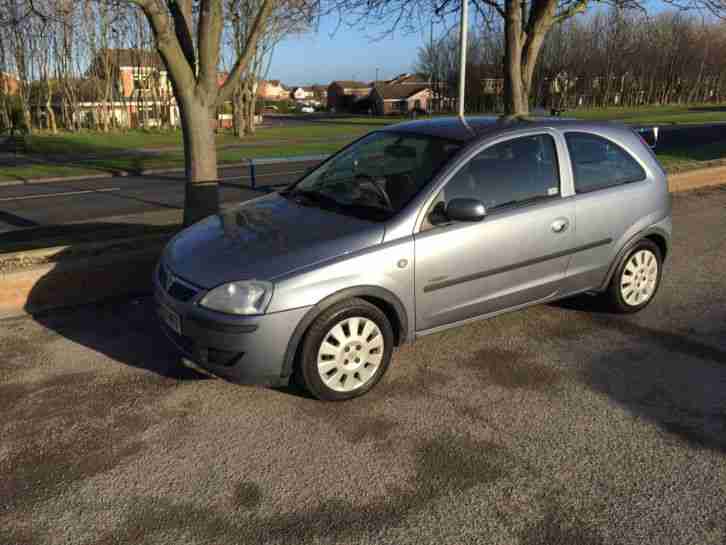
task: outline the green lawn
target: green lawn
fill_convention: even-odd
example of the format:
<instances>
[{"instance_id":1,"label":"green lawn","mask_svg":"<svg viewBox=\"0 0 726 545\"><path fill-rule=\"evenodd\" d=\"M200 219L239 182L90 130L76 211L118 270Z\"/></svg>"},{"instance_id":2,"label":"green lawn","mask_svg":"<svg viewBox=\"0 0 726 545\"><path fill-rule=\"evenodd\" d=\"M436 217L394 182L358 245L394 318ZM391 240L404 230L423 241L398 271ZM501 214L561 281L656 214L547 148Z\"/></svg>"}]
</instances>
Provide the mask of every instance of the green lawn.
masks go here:
<instances>
[{"instance_id":1,"label":"green lawn","mask_svg":"<svg viewBox=\"0 0 726 545\"><path fill-rule=\"evenodd\" d=\"M22 180L36 178L113 172L120 170L137 172L144 169L183 166L181 131L136 131L100 133L91 132L67 133L56 135L36 133L28 141L36 161L47 155L58 156L70 162L61 164L50 162L17 166L4 166L0 171L0 180ZM282 127L260 127L254 136L238 139L230 132L223 132L217 135L220 162L238 162L244 159L318 154L335 152L350 141L372 130L405 119L400 117L361 117L323 119ZM613 108L590 110L573 110L566 112L566 116L593 120L616 119L635 124L658 123L686 123L726 121L726 106L667 106L669 107ZM707 146L659 153L660 159L669 170L680 170L704 166L726 158L726 140Z\"/></svg>"},{"instance_id":2,"label":"green lawn","mask_svg":"<svg viewBox=\"0 0 726 545\"><path fill-rule=\"evenodd\" d=\"M64 133L56 135L37 133L28 139L30 150L37 154L77 155L81 156L91 154L112 154L119 151L147 150L171 148L181 148L183 144L181 132L177 130L171 131L150 131L134 130L132 131L103 133L86 131L75 133ZM361 136L377 126L363 123L341 122L336 120L311 123L286 127L259 127L255 135L239 139L230 132L222 132L216 136L217 146L241 145L246 146L257 144L264 145L272 145L288 143L302 143L313 140L338 140L342 138Z\"/></svg>"},{"instance_id":3,"label":"green lawn","mask_svg":"<svg viewBox=\"0 0 726 545\"><path fill-rule=\"evenodd\" d=\"M726 122L726 105L702 106L683 106L647 106L636 108L616 108L582 109L567 110L563 115L569 117L594 121L609 120L617 120L633 124L669 124Z\"/></svg>"},{"instance_id":4,"label":"green lawn","mask_svg":"<svg viewBox=\"0 0 726 545\"><path fill-rule=\"evenodd\" d=\"M0 181L23 181L36 178L68 177L91 174L103 174L105 171L89 167L81 166L64 165L60 167L52 164L30 164L32 165L12 166L3 166L0 170Z\"/></svg>"},{"instance_id":5,"label":"green lawn","mask_svg":"<svg viewBox=\"0 0 726 545\"><path fill-rule=\"evenodd\" d=\"M145 169L157 169L183 167L184 159L182 150L174 150L156 154L134 155L122 155L84 160L78 163L64 164L43 163L13 166L3 166L0 170L0 181L22 181L30 179L52 177L68 177L91 174L113 173L119 171L138 172ZM282 143L275 145L262 145L231 149L223 148L218 151L218 159L221 164L241 162L251 158L260 158L313 155L334 153L356 136L334 141L314 141L306 143Z\"/></svg>"}]
</instances>

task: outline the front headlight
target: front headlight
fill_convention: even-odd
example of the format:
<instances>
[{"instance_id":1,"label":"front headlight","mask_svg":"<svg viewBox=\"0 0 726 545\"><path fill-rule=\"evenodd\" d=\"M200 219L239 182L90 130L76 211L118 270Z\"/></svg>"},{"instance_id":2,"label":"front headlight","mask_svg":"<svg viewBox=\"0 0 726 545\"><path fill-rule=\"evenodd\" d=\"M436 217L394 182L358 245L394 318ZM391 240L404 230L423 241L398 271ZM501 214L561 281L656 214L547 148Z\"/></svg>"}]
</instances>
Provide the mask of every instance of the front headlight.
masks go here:
<instances>
[{"instance_id":1,"label":"front headlight","mask_svg":"<svg viewBox=\"0 0 726 545\"><path fill-rule=\"evenodd\" d=\"M199 304L205 308L229 314L242 315L255 315L264 314L272 297L273 287L271 283L262 281L252 280L224 284L213 289L202 298Z\"/></svg>"}]
</instances>

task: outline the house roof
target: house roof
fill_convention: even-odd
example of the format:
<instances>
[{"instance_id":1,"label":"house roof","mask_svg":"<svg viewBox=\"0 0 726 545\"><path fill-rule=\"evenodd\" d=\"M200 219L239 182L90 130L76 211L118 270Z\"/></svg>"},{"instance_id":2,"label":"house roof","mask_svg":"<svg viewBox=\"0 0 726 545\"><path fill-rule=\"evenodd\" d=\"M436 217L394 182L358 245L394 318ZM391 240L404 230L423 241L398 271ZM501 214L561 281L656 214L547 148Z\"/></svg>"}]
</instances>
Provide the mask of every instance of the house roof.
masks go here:
<instances>
[{"instance_id":1,"label":"house roof","mask_svg":"<svg viewBox=\"0 0 726 545\"><path fill-rule=\"evenodd\" d=\"M385 82L387 84L397 84L416 85L420 85L430 83L430 78L423 74L418 74L404 73L399 75L392 79Z\"/></svg>"},{"instance_id":2,"label":"house roof","mask_svg":"<svg viewBox=\"0 0 726 545\"><path fill-rule=\"evenodd\" d=\"M377 84L375 87L376 92L380 95L383 100L398 100L405 99L418 93L431 88L429 84L419 84L415 85L406 83L397 83L395 84Z\"/></svg>"},{"instance_id":3,"label":"house roof","mask_svg":"<svg viewBox=\"0 0 726 545\"><path fill-rule=\"evenodd\" d=\"M337 80L333 81L331 85L335 85L336 84L343 88L370 88L369 84L363 82L350 80Z\"/></svg>"},{"instance_id":4,"label":"house roof","mask_svg":"<svg viewBox=\"0 0 726 545\"><path fill-rule=\"evenodd\" d=\"M158 52L152 50L133 48L110 48L100 50L94 59L94 64L101 61L105 55L107 63L120 67L146 67L150 66L159 68L165 66Z\"/></svg>"}]
</instances>

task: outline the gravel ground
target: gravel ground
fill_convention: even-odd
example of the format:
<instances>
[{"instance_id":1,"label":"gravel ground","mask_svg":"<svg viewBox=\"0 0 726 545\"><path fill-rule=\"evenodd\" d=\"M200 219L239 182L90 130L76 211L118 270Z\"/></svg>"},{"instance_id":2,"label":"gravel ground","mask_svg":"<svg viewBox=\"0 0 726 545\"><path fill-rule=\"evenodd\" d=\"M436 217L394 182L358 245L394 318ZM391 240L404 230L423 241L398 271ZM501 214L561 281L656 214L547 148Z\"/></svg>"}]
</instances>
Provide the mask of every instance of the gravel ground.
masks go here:
<instances>
[{"instance_id":1,"label":"gravel ground","mask_svg":"<svg viewBox=\"0 0 726 545\"><path fill-rule=\"evenodd\" d=\"M481 543L494 544L725 544L726 533L726 187L683 194L674 198L675 239L661 291L652 305L638 316L609 316L590 298L532 308L426 338L397 352L388 376L366 398L330 405L312 400L297 390L243 387L202 377L179 367L174 351L159 334L149 299L116 302L0 323L0 543L165 543L288 544L292 543L401 544Z\"/></svg>"}]
</instances>

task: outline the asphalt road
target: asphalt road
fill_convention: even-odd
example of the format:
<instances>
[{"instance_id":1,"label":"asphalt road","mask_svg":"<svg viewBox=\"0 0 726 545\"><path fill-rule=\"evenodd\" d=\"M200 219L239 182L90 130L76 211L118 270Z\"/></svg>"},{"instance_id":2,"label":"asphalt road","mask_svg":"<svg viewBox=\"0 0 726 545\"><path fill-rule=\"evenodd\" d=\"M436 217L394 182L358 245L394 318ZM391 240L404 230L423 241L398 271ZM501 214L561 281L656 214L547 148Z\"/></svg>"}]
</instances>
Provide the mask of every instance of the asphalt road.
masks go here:
<instances>
[{"instance_id":1,"label":"asphalt road","mask_svg":"<svg viewBox=\"0 0 726 545\"><path fill-rule=\"evenodd\" d=\"M651 306L638 315L623 317L603 313L591 298L558 305L540 306L431 336L398 351L384 380L364 398L335 404L314 401L298 391L245 387L203 378L179 367L177 356L158 330L150 299L124 300L36 317L0 321L0 544L64 543L247 544L333 543L590 545L615 544L725 544L726 532L726 186L674 197L674 248L666 266L662 288Z\"/></svg>"},{"instance_id":2,"label":"asphalt road","mask_svg":"<svg viewBox=\"0 0 726 545\"><path fill-rule=\"evenodd\" d=\"M104 178L92 180L10 185L0 186L0 244L4 233L41 226L54 225L163 210L182 210L184 202L184 178L179 174ZM260 165L256 167L256 178L258 186L292 183L319 160ZM250 185L249 171L248 167L220 169L220 176L225 183L236 184L242 187L222 187L221 200L226 203L249 199L261 193L244 188Z\"/></svg>"}]
</instances>

